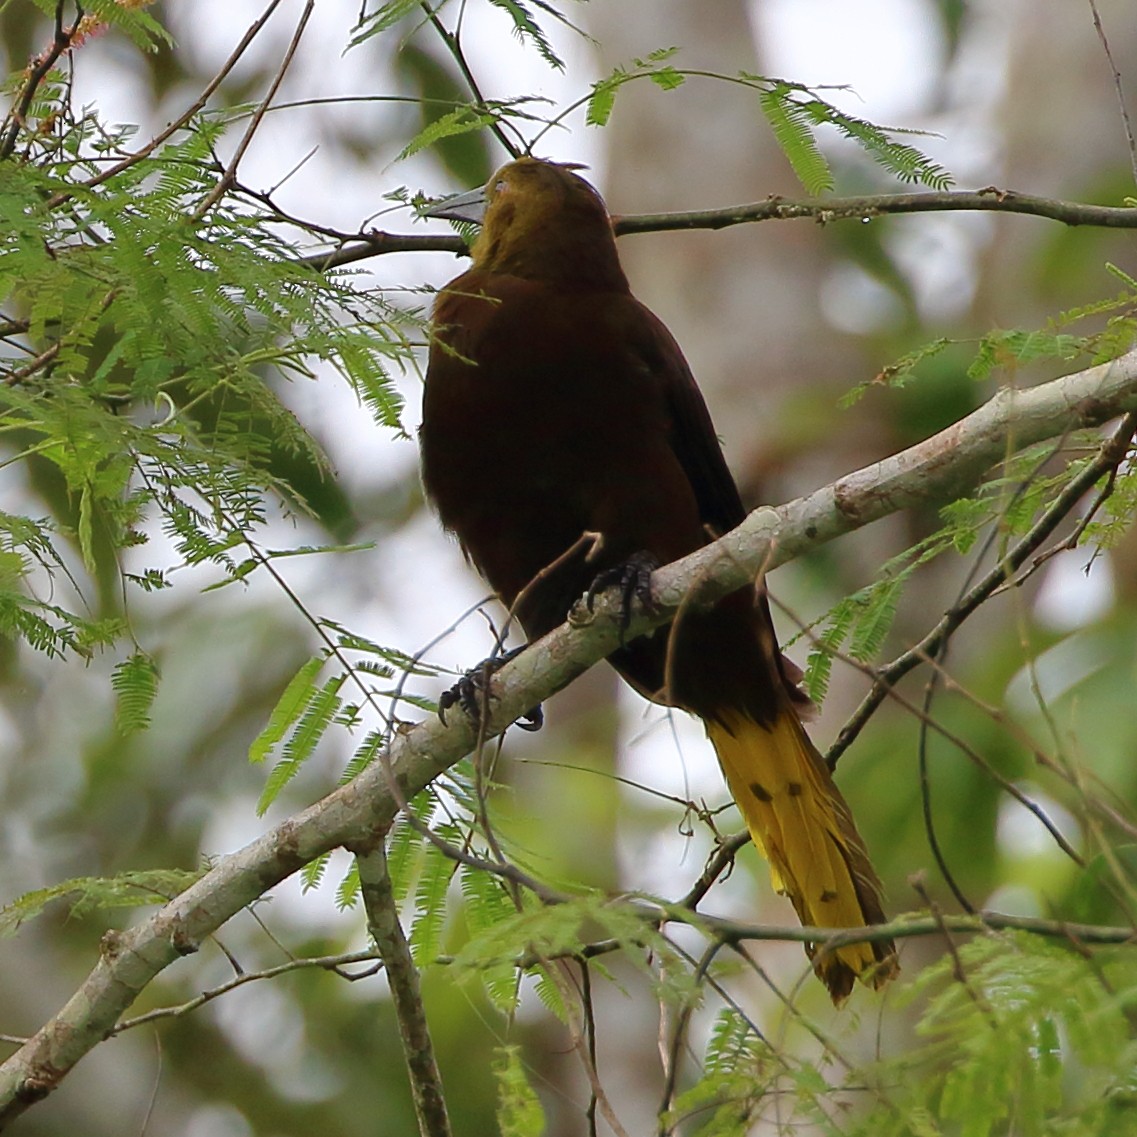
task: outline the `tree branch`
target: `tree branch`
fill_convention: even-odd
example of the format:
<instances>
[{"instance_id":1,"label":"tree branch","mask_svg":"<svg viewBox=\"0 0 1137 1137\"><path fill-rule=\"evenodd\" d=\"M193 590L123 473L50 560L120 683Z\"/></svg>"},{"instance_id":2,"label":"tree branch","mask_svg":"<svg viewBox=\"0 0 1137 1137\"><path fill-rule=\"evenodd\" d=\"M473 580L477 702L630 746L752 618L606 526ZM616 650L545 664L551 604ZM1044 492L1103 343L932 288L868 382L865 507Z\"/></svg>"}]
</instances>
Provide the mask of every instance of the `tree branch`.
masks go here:
<instances>
[{"instance_id":1,"label":"tree branch","mask_svg":"<svg viewBox=\"0 0 1137 1137\"><path fill-rule=\"evenodd\" d=\"M1113 228L1137 228L1137 208L1093 205L1047 198L1000 189L992 186L975 191L931 191L914 193L837 197L818 200L795 200L772 196L761 202L712 210L639 215L613 218L616 234L693 229L716 229L747 222L809 218L823 224L836 220L863 219L895 214L969 211L1014 213L1056 220L1072 226L1083 225Z\"/></svg>"},{"instance_id":2,"label":"tree branch","mask_svg":"<svg viewBox=\"0 0 1137 1137\"><path fill-rule=\"evenodd\" d=\"M441 1077L436 1061L420 990L419 975L398 915L398 907L389 873L383 837L379 837L370 849L357 851L356 860L369 931L382 958L396 1012L421 1137L450 1137L451 1131Z\"/></svg>"},{"instance_id":3,"label":"tree branch","mask_svg":"<svg viewBox=\"0 0 1137 1137\"><path fill-rule=\"evenodd\" d=\"M704 229L715 230L741 224L771 220L812 219L820 224L849 219L863 220L897 214L970 211L1008 213L1040 217L1070 225L1115 228L1137 228L1137 208L1093 205L1046 198L988 187L977 191L942 191L794 200L774 195L760 202L709 210L618 216L612 218L616 236L640 233ZM299 262L325 270L392 252L413 251L444 251L466 256L469 247L455 235L402 235L375 231L359 241L327 253L304 256Z\"/></svg>"},{"instance_id":4,"label":"tree branch","mask_svg":"<svg viewBox=\"0 0 1137 1137\"><path fill-rule=\"evenodd\" d=\"M0 1127L51 1092L82 1057L109 1034L146 985L180 956L192 953L228 919L317 856L339 846L363 845L391 824L398 807L473 748L476 730L466 716L452 716L447 726L432 717L394 738L388 752L351 782L269 830L247 846L218 860L196 883L151 916L126 931L106 934L95 967L62 1009L0 1067ZM756 510L736 530L679 562L660 569L653 578L656 611L636 614L623 637L640 635L670 618L682 602L709 602L745 584L761 573L837 537L905 507L948 499L971 487L1011 450L1081 427L1099 426L1137 407L1137 350L1117 360L1028 389L1003 389L977 411L926 441L783 506ZM619 646L622 634L614 600L601 596L585 627L567 622L494 675L488 733L493 736ZM817 942L817 928L802 933Z\"/></svg>"}]
</instances>

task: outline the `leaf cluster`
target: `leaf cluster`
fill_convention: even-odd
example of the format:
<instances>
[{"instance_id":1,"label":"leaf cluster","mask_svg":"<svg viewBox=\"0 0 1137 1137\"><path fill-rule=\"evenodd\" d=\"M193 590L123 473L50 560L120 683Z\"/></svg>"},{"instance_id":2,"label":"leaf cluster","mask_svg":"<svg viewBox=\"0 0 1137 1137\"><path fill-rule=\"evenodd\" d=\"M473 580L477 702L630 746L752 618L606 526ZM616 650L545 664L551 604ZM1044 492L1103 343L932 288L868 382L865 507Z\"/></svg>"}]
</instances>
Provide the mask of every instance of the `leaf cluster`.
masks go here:
<instances>
[{"instance_id":1,"label":"leaf cluster","mask_svg":"<svg viewBox=\"0 0 1137 1137\"><path fill-rule=\"evenodd\" d=\"M289 471L327 482L333 476L321 447L286 404L288 383L337 373L385 430L400 432L400 403L390 371L407 363L419 320L348 273L317 273L297 257L296 240L308 238L270 205L235 192L214 194L223 173L214 154L223 137L248 115L244 107L195 115L159 145L130 151L131 130L105 128L91 110L71 115L63 71L45 77L17 133L11 156L0 164L0 468L25 469L56 489L51 514L6 512L0 515L0 631L50 655L91 655L128 635L130 592L167 589L177 568L212 565L220 584L242 581L280 556L311 550L261 551L255 537L274 509L310 510ZM143 647L135 645L113 674L122 730L144 726L159 674ZM151 35L152 16L108 1L91 12ZM169 536L179 559L145 561L145 548L159 528ZM91 584L105 597L121 592L123 609L92 613Z\"/></svg>"},{"instance_id":2,"label":"leaf cluster","mask_svg":"<svg viewBox=\"0 0 1137 1137\"><path fill-rule=\"evenodd\" d=\"M818 145L818 127L829 126L859 147L870 159L902 182L926 185L934 189L947 189L953 180L943 167L897 136L919 132L883 127L843 111L806 85L745 72L732 76L676 67L673 60L677 50L669 48L656 51L626 67L619 67L594 85L587 105L586 120L590 125L603 126L610 120L618 91L628 83L645 78L664 91L676 90L690 77L697 76L741 85L757 93L759 108L794 172L808 193L818 195L834 188L835 181L831 165Z\"/></svg>"}]
</instances>

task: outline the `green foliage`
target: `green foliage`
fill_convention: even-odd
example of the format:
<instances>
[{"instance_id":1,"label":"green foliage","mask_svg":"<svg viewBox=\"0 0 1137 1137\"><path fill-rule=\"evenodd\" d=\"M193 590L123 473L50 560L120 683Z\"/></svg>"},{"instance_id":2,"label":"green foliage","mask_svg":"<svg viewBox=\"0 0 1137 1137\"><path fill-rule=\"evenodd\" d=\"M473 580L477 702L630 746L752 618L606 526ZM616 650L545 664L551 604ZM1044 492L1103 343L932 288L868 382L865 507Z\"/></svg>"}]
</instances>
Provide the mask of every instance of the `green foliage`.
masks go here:
<instances>
[{"instance_id":1,"label":"green foliage","mask_svg":"<svg viewBox=\"0 0 1137 1137\"><path fill-rule=\"evenodd\" d=\"M421 130L400 152L399 158L404 159L445 139L475 132L496 122L500 116L500 109L492 111L469 106L460 106L449 112L436 118Z\"/></svg>"},{"instance_id":2,"label":"green foliage","mask_svg":"<svg viewBox=\"0 0 1137 1137\"><path fill-rule=\"evenodd\" d=\"M62 901L73 918L81 918L95 911L161 905L184 890L200 877L201 873L174 869L125 872L113 877L100 878L88 877L70 879L49 887L26 893L0 909L0 938L13 935L28 920L38 916L53 902Z\"/></svg>"},{"instance_id":3,"label":"green foliage","mask_svg":"<svg viewBox=\"0 0 1137 1137\"><path fill-rule=\"evenodd\" d=\"M882 127L842 111L804 85L745 72L733 76L676 67L672 62L677 49L664 47L634 61L628 66L618 66L610 75L594 84L587 102L586 123L603 127L610 119L618 92L626 83L646 78L664 91L676 90L688 77L697 76L741 85L757 92L760 107L778 143L799 180L810 195L818 195L834 187L832 169L817 143L817 127L830 126L860 147L877 164L902 181L945 190L952 182L949 172L909 144L897 141L895 135L919 133Z\"/></svg>"},{"instance_id":4,"label":"green foliage","mask_svg":"<svg viewBox=\"0 0 1137 1137\"><path fill-rule=\"evenodd\" d=\"M63 127L56 136L20 135L22 161L0 163L0 305L8 336L0 342L0 461L50 470L63 488L65 517L55 519L7 513L0 520L0 630L52 655L87 655L113 643L129 626L129 609L91 616L88 604L41 601L36 583L62 576L79 596L89 585L68 570L68 547L75 547L89 579L114 578L144 591L168 587L173 566L159 563L124 572L122 553L145 546L156 524L168 533L184 566L213 564L225 583L239 582L276 559L302 550L260 551L254 535L269 517L271 499L305 510L307 504L278 473L283 458L323 479L330 475L321 450L280 397L282 383L314 376L316 360L338 373L383 427L398 431L400 406L388 369L408 358L407 319L378 292L355 287L352 274L317 274L300 260L273 213L229 193L207 204L220 176L212 153L239 110L198 116L149 155L132 158L123 149L128 132L108 133L91 114L57 120ZM157 676L143 647L113 672L120 724L125 731L144 727ZM147 14L109 2L90 8L92 14L136 34L156 35ZM276 721L257 744L268 748ZM302 744L291 752L295 762L308 753Z\"/></svg>"},{"instance_id":5,"label":"green foliage","mask_svg":"<svg viewBox=\"0 0 1137 1137\"><path fill-rule=\"evenodd\" d=\"M423 856L415 898L416 915L408 938L416 964L421 968L433 964L441 953L443 931L447 915L446 898L450 883L456 873L456 862L443 848L428 840L423 843ZM437 828L437 834L444 842L460 842L461 836L454 824L443 824Z\"/></svg>"},{"instance_id":6,"label":"green foliage","mask_svg":"<svg viewBox=\"0 0 1137 1137\"><path fill-rule=\"evenodd\" d=\"M111 682L117 696L115 718L120 731L125 735L149 727L150 709L158 690L159 672L154 660L144 652L138 651L116 666L112 675Z\"/></svg>"},{"instance_id":7,"label":"green foliage","mask_svg":"<svg viewBox=\"0 0 1137 1137\"><path fill-rule=\"evenodd\" d=\"M522 42L533 46L544 61L553 69L563 71L565 65L553 48L550 41L530 9L518 0L487 0L491 5L506 14L512 22L515 36ZM567 20L550 4L542 0L533 0L531 7L554 16L562 22L568 24Z\"/></svg>"},{"instance_id":8,"label":"green foliage","mask_svg":"<svg viewBox=\"0 0 1137 1137\"><path fill-rule=\"evenodd\" d=\"M697 1131L702 1137L744 1137L750 1131L754 1113L760 1100L770 1087L778 1061L767 1045L756 1035L753 1025L733 1008L724 1008L716 1017L706 1049L702 1077L691 1087L677 1096L674 1106L664 1119L673 1125L686 1118L705 1118Z\"/></svg>"},{"instance_id":9,"label":"green foliage","mask_svg":"<svg viewBox=\"0 0 1137 1137\"><path fill-rule=\"evenodd\" d=\"M811 700L819 704L823 702L828 689L833 660L843 648L854 661L865 663L872 661L883 645L892 624L903 588L917 564L887 566L881 576L869 585L842 600L828 612L821 622L821 630L815 632L805 671L804 687ZM950 547L947 537L936 548L936 553Z\"/></svg>"},{"instance_id":10,"label":"green foliage","mask_svg":"<svg viewBox=\"0 0 1137 1137\"><path fill-rule=\"evenodd\" d=\"M1072 360L1085 350L1086 342L1072 335L1050 333L1046 331L997 330L989 333L981 339L973 362L967 372L969 378L978 381L987 379L997 369L1012 369L1020 364L1042 359Z\"/></svg>"},{"instance_id":11,"label":"green foliage","mask_svg":"<svg viewBox=\"0 0 1137 1137\"><path fill-rule=\"evenodd\" d=\"M918 1029L928 1043L911 1057L911 1067L923 1076L897 1082L898 1110L902 1114L910 1101L964 1137L990 1137L1011 1132L1024 1134L1128 1132L1137 1122L1137 1091L1131 1074L1137 1053L1129 1019L1137 997L1137 975L1129 952L1115 951L1092 957L1034 938L1010 935L981 937L960 948L958 965L947 957L921 974L911 985L909 996L933 992ZM900 1134L899 1119L879 1132ZM961 966L962 978L952 974Z\"/></svg>"},{"instance_id":12,"label":"green foliage","mask_svg":"<svg viewBox=\"0 0 1137 1137\"><path fill-rule=\"evenodd\" d=\"M374 12L361 18L348 47L354 47L386 31L413 13L422 13L422 6L420 0L388 0Z\"/></svg>"},{"instance_id":13,"label":"green foliage","mask_svg":"<svg viewBox=\"0 0 1137 1137\"><path fill-rule=\"evenodd\" d=\"M345 680L345 675L335 675L328 678L323 685L310 692L302 712L283 747L282 756L266 780L257 807L258 814L263 814L277 797L282 789L299 771L304 762L311 756L332 723L343 702L338 693Z\"/></svg>"},{"instance_id":14,"label":"green foliage","mask_svg":"<svg viewBox=\"0 0 1137 1137\"><path fill-rule=\"evenodd\" d=\"M670 62L677 52L676 47L658 49L641 59L634 59L630 66L617 66L610 75L594 84L587 101L586 114L586 124L596 126L606 126L613 110L617 93L626 83L642 78L647 78L662 90L674 90L683 83L687 74L678 70Z\"/></svg>"},{"instance_id":15,"label":"green foliage","mask_svg":"<svg viewBox=\"0 0 1137 1137\"><path fill-rule=\"evenodd\" d=\"M515 914L516 909L500 878L480 870L464 868L459 877L464 904L463 910L470 936L478 937ZM515 1010L519 997L519 977L512 961L501 960L486 965L478 974L489 1000L502 1012L508 1014Z\"/></svg>"},{"instance_id":16,"label":"green foliage","mask_svg":"<svg viewBox=\"0 0 1137 1137\"><path fill-rule=\"evenodd\" d=\"M498 1085L498 1123L502 1137L539 1137L545 1130L544 1113L537 1095L529 1083L521 1056L520 1048L514 1045L499 1047L493 1069Z\"/></svg>"},{"instance_id":17,"label":"green foliage","mask_svg":"<svg viewBox=\"0 0 1137 1137\"><path fill-rule=\"evenodd\" d=\"M798 178L810 195L818 195L834 187L833 175L828 163L822 155L812 131L815 122L808 105L789 97L790 90L783 84L777 84L769 89L760 92L759 103L778 143Z\"/></svg>"}]
</instances>

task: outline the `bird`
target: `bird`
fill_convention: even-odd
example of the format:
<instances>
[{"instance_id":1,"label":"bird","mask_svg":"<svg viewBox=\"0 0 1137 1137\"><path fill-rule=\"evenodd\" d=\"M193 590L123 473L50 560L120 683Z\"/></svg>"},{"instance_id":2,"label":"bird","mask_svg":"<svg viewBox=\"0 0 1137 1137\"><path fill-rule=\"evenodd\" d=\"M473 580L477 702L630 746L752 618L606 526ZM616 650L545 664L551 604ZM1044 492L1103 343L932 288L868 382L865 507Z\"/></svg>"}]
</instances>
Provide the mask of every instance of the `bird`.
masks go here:
<instances>
[{"instance_id":1,"label":"bird","mask_svg":"<svg viewBox=\"0 0 1137 1137\"><path fill-rule=\"evenodd\" d=\"M630 594L643 592L651 568L685 556L741 523L746 513L701 393L676 341L661 320L634 298L619 259L611 219L601 195L572 165L525 156L503 165L482 189L447 199L424 213L482 225L470 249L472 265L440 290L434 304L419 437L423 486L441 521L533 642L562 623L581 596L615 580ZM703 722L729 789L778 891L788 897L805 927L858 928L886 922L880 882L844 798L802 724L812 705L798 685L802 672L780 653L764 584L736 590L706 611L691 611L648 635L623 643L608 660L632 687L653 702L691 712ZM859 980L877 989L898 971L894 943L881 939L837 946L806 944L815 971L839 1006Z\"/></svg>"}]
</instances>

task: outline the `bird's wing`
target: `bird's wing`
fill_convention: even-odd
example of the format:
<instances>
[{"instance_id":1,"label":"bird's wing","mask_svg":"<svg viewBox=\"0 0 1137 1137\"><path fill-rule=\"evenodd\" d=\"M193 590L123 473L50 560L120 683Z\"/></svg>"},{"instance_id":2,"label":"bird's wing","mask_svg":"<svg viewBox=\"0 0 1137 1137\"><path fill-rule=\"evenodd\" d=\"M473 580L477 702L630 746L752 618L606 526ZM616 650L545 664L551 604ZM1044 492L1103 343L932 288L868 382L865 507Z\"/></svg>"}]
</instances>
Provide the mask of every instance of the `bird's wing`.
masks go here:
<instances>
[{"instance_id":1,"label":"bird's wing","mask_svg":"<svg viewBox=\"0 0 1137 1137\"><path fill-rule=\"evenodd\" d=\"M662 322L644 306L633 300L638 311L635 323L643 332L635 338L635 350L642 364L653 375L666 402L671 425L670 444L694 491L702 521L720 535L740 524L746 514L735 483L726 463L706 404L677 342Z\"/></svg>"}]
</instances>

